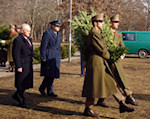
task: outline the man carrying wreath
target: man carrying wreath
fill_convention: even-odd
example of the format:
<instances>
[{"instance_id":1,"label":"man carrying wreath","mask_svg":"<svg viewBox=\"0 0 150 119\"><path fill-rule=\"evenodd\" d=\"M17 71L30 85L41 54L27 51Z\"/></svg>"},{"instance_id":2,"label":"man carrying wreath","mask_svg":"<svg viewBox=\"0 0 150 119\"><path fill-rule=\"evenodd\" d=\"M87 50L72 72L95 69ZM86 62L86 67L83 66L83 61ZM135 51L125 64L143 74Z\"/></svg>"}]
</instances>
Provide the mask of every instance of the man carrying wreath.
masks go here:
<instances>
[{"instance_id":1,"label":"man carrying wreath","mask_svg":"<svg viewBox=\"0 0 150 119\"><path fill-rule=\"evenodd\" d=\"M125 95L126 99L125 101L127 104L131 104L137 106L140 104L136 102L132 95L132 92L129 87L127 83L126 77L123 69L119 60L118 58L118 60L114 62L108 63L113 74L115 78L115 80L119 89L120 89L123 95ZM116 44L117 46L121 47L125 47L125 46L122 39L122 34L117 32L116 30L118 29L119 25L119 16L118 14L110 18L111 22L111 26L113 34L113 40ZM106 107L110 107L105 103L105 99L103 98L99 98L99 99L97 103L98 106Z\"/></svg>"},{"instance_id":2,"label":"man carrying wreath","mask_svg":"<svg viewBox=\"0 0 150 119\"><path fill-rule=\"evenodd\" d=\"M99 118L100 116L92 111L90 108L94 103L94 99L97 98L106 98L109 96L113 95L119 104L120 106L119 108L121 113L126 111L130 112L134 111L134 108L128 107L124 101L125 99L123 95L118 91L115 81L113 78L111 71L107 62L110 58L110 54L106 47L105 42L105 41L102 36L101 30L103 26L104 22L104 14L102 13L93 17L92 16L92 21L93 27L88 37L87 42L87 46L86 69L86 73L83 87L82 96L87 98L86 99L86 100L84 112L83 114L87 116L89 116Z\"/></svg>"}]
</instances>

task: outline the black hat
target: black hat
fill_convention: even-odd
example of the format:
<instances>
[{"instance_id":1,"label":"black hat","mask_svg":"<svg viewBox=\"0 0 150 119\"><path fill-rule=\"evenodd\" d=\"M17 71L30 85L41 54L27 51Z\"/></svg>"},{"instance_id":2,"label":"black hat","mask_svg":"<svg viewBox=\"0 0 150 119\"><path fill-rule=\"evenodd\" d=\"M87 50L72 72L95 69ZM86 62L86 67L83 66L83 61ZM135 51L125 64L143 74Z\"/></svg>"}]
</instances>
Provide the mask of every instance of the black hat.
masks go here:
<instances>
[{"instance_id":1,"label":"black hat","mask_svg":"<svg viewBox=\"0 0 150 119\"><path fill-rule=\"evenodd\" d=\"M53 20L55 21L51 21L49 24L57 26L61 26L60 20Z\"/></svg>"}]
</instances>

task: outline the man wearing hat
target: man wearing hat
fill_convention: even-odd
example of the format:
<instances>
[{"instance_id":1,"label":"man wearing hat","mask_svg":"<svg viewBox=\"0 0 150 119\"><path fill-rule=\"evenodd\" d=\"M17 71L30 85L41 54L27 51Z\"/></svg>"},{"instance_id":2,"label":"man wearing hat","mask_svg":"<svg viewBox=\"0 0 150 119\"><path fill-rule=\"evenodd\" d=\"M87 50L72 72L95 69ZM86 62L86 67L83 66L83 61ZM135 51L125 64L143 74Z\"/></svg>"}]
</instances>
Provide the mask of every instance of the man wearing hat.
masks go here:
<instances>
[{"instance_id":1,"label":"man wearing hat","mask_svg":"<svg viewBox=\"0 0 150 119\"><path fill-rule=\"evenodd\" d=\"M53 92L53 84L54 78L59 78L60 76L60 68L61 50L61 46L60 48L61 40L59 32L58 34L61 25L59 20L55 20L55 21L50 22L51 28L45 31L42 37L41 46L40 45L41 68L41 76L45 76L44 77L43 81L39 88L39 90L42 96L46 96L45 89L47 89L47 96L51 96L56 97L58 96Z\"/></svg>"},{"instance_id":2,"label":"man wearing hat","mask_svg":"<svg viewBox=\"0 0 150 119\"><path fill-rule=\"evenodd\" d=\"M106 98L109 96L113 95L119 104L120 107L119 108L121 113L127 111L127 112L131 112L134 111L134 108L130 107L128 107L124 101L125 99L124 97L117 88L117 86L110 68L107 62L110 58L110 56L109 52L106 47L104 39L102 37L101 28L102 30L104 19L104 15L102 12L101 14L94 16L92 19L93 28L92 29L87 40L87 50L86 69L86 73L83 87L82 96L85 97L86 97L85 109L83 114L87 116L89 116L99 118L99 115L94 113L90 108L94 103L94 99L97 98Z\"/></svg>"},{"instance_id":3,"label":"man wearing hat","mask_svg":"<svg viewBox=\"0 0 150 119\"><path fill-rule=\"evenodd\" d=\"M109 65L112 71L115 78L115 80L118 86L123 94L123 96L124 94L126 98L125 102L128 104L131 104L137 106L139 105L135 100L132 95L132 91L130 89L128 85L124 71L119 60L118 61L110 64ZM124 47L125 47L125 46L122 40L122 34L117 32L116 30L118 29L119 25L119 15L117 14L110 18L111 22L111 25L112 31L114 35L114 39L113 39L117 45L117 46ZM108 106L104 101L104 99L100 98L98 101L97 105L105 107L109 107Z\"/></svg>"},{"instance_id":4,"label":"man wearing hat","mask_svg":"<svg viewBox=\"0 0 150 119\"><path fill-rule=\"evenodd\" d=\"M9 25L10 32L9 36L9 40L6 41L7 46L8 44L7 53L7 59L9 62L9 66L10 64L8 71L13 72L15 68L13 59L12 55L12 51L13 43L14 40L18 35L15 30L15 26L12 24Z\"/></svg>"},{"instance_id":5,"label":"man wearing hat","mask_svg":"<svg viewBox=\"0 0 150 119\"><path fill-rule=\"evenodd\" d=\"M103 26L104 20L104 14L102 13L98 15L97 15L92 18L92 21L93 27L88 37L87 42L87 50L86 69L86 73L83 87L82 96L85 97L86 97L86 101L85 106L84 115L94 117L99 117L99 115L94 113L90 108L94 103L94 99L97 98L103 97L107 97L114 94L116 91L115 83L111 76L110 76L109 72L106 72L107 67L106 64L107 63L106 60L110 58L109 52L105 46L105 44L104 40L101 35L101 30Z\"/></svg>"}]
</instances>

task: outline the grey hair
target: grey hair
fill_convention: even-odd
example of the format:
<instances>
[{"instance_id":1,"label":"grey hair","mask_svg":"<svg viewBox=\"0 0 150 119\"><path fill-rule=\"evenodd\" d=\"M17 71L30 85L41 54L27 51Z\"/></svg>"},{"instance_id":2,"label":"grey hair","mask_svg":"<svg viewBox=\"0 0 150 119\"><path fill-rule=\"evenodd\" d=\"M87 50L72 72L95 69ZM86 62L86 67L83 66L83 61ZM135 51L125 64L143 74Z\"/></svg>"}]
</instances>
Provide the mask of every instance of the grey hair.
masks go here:
<instances>
[{"instance_id":1,"label":"grey hair","mask_svg":"<svg viewBox=\"0 0 150 119\"><path fill-rule=\"evenodd\" d=\"M26 23L23 23L21 26L21 30L23 30L27 28L30 28L31 29L30 25Z\"/></svg>"}]
</instances>

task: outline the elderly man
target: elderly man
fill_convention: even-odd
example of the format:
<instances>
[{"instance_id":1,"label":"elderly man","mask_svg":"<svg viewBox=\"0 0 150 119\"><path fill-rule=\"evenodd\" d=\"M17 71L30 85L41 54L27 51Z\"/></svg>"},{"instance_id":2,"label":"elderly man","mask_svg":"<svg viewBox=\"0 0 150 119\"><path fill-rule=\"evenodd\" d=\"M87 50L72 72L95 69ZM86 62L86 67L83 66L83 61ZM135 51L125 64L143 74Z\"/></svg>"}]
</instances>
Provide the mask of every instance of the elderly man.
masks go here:
<instances>
[{"instance_id":1,"label":"elderly man","mask_svg":"<svg viewBox=\"0 0 150 119\"><path fill-rule=\"evenodd\" d=\"M40 50L41 56L41 76L45 76L44 77L43 81L39 88L39 90L42 96L46 96L45 89L47 89L47 96L56 97L57 97L57 94L54 93L53 88L53 84L54 78L59 78L60 76L60 64L61 50L60 46L61 42L61 38L59 33L60 27L61 25L59 20L55 20L55 21L50 22L51 28L45 31L42 38Z\"/></svg>"},{"instance_id":2,"label":"elderly man","mask_svg":"<svg viewBox=\"0 0 150 119\"><path fill-rule=\"evenodd\" d=\"M13 51L12 49L13 58L15 65L15 87L18 89L12 97L14 99L18 102L20 107L27 108L29 108L28 107L25 100L24 93L26 89L33 88L33 68L32 61L33 49L32 40L29 38L31 30L30 26L28 24L24 23L21 27L21 35L20 33L18 37L16 37L13 43Z\"/></svg>"}]
</instances>

